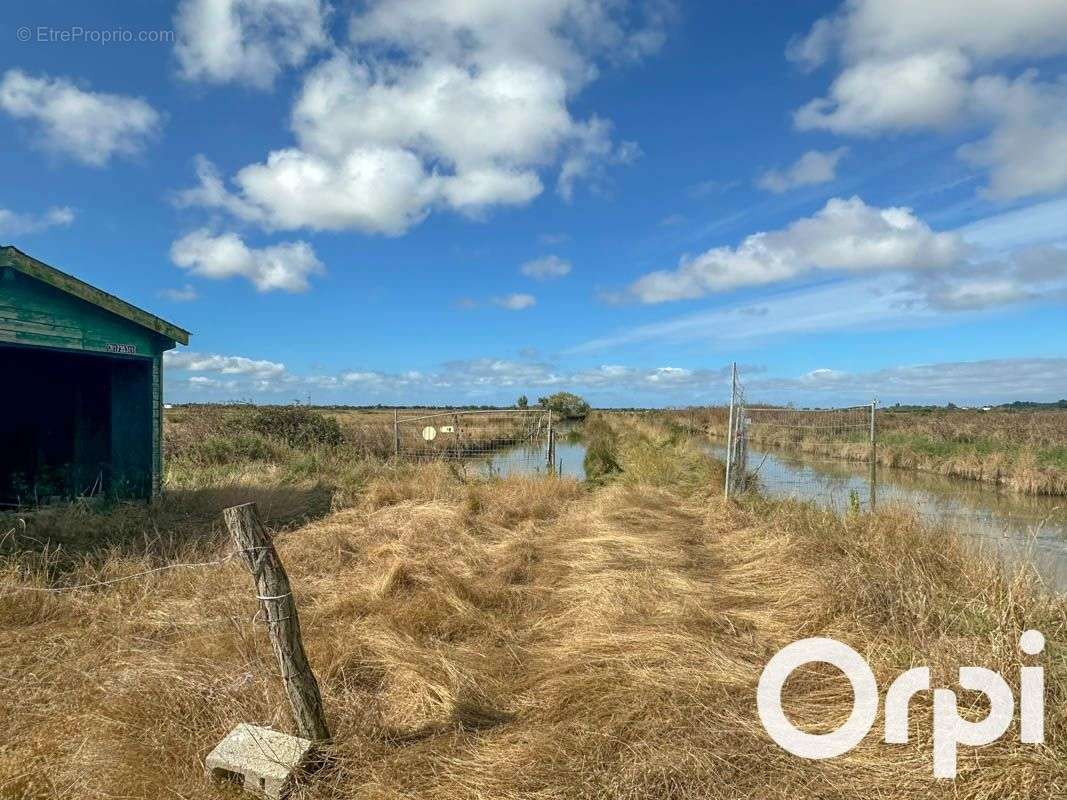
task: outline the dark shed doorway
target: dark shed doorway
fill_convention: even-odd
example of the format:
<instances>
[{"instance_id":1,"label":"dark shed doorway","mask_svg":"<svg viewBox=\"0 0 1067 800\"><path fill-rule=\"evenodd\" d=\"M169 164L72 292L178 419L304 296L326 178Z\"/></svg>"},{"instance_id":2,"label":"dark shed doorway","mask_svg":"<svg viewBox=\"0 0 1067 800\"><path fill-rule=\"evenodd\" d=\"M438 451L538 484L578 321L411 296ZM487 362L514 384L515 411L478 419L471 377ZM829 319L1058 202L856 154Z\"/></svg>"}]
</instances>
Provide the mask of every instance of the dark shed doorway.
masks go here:
<instances>
[{"instance_id":1,"label":"dark shed doorway","mask_svg":"<svg viewBox=\"0 0 1067 800\"><path fill-rule=\"evenodd\" d=\"M151 363L96 355L0 346L0 374L15 378L0 396L0 501L6 505L36 504L57 496L70 497L105 493L117 496L144 496L151 488L142 485L151 472L152 460L150 415L138 408L151 398Z\"/></svg>"}]
</instances>

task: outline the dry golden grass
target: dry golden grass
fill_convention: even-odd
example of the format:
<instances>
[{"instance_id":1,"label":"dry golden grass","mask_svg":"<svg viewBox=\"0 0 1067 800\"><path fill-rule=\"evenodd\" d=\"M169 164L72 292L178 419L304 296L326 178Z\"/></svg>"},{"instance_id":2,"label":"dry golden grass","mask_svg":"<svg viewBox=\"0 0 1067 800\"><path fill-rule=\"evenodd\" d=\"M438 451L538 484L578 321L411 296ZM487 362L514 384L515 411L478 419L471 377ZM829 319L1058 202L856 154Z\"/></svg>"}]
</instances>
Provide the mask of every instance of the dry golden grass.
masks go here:
<instances>
[{"instance_id":1,"label":"dry golden grass","mask_svg":"<svg viewBox=\"0 0 1067 800\"><path fill-rule=\"evenodd\" d=\"M523 414L514 409L469 413L413 408L400 410L400 428L394 429L394 411L382 409L316 409L303 406L258 407L247 405L182 406L165 412L164 429L168 489L195 489L232 483L239 464L256 480L266 474L273 485L317 480L340 495L348 495L365 483L369 463L373 471L379 462L393 459L399 443L401 461L455 460L495 453L501 448L522 443L537 435L544 441L547 418L543 410L531 409ZM456 432L426 442L421 432L426 425L440 426L453 425Z\"/></svg>"},{"instance_id":2,"label":"dry golden grass","mask_svg":"<svg viewBox=\"0 0 1067 800\"><path fill-rule=\"evenodd\" d=\"M386 469L371 479L352 506L281 534L277 541L297 594L309 657L319 678L335 740L333 764L303 784L296 796L310 798L963 798L1054 798L1067 792L1067 600L1046 594L1027 576L1006 577L945 532L932 532L905 515L835 517L804 506L756 502L743 510L720 501L721 469L685 441L634 418L612 417L618 434L619 478L595 491L567 479L521 478L467 484L446 468ZM13 561L0 576L0 678L6 700L0 708L0 796L7 798L198 798L232 796L204 784L200 760L237 721L291 728L265 631L257 624L249 577L235 560L220 567L170 571L92 591L48 595L17 590L46 584L42 573L19 574ZM955 665L989 665L1017 687L1020 631L1038 627L1048 638L1046 746L1020 746L1014 728L1001 742L978 751L963 748L956 783L932 780L928 709L915 698L913 745L884 746L876 728L856 750L831 762L802 761L779 749L763 732L755 712L755 685L763 665L782 645L813 634L837 636L868 657L882 687L909 665L930 664L936 685L952 686ZM800 673L788 684L788 711L809 728L841 720L852 694L839 675ZM91 557L63 580L110 578L139 572L158 561L126 551ZM169 557L184 560L220 557L229 549L218 530Z\"/></svg>"},{"instance_id":3,"label":"dry golden grass","mask_svg":"<svg viewBox=\"0 0 1067 800\"><path fill-rule=\"evenodd\" d=\"M202 466L217 463L229 463L236 459L251 461L284 461L300 454L284 443L249 428L260 408L247 405L205 405L201 406L180 406L166 411L164 419L165 449L170 459ZM336 421L340 428L344 452L354 457L386 457L393 454L392 412L373 410L309 410Z\"/></svg>"}]
</instances>

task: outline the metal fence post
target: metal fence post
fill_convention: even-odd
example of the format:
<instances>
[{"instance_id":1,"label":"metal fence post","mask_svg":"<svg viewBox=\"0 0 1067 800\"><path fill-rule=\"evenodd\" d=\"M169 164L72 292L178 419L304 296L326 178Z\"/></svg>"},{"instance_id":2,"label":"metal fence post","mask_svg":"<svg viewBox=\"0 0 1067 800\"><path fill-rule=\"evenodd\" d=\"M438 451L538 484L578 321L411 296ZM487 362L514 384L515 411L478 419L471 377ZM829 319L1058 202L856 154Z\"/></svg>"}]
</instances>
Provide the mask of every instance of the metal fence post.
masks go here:
<instances>
[{"instance_id":1,"label":"metal fence post","mask_svg":"<svg viewBox=\"0 0 1067 800\"><path fill-rule=\"evenodd\" d=\"M734 436L734 425L735 403L737 380L737 376L736 361L732 366L732 372L731 389L727 433L725 479L724 497L729 500L731 489L731 469L733 458Z\"/></svg>"},{"instance_id":2,"label":"metal fence post","mask_svg":"<svg viewBox=\"0 0 1067 800\"><path fill-rule=\"evenodd\" d=\"M736 411L737 443L737 457L734 472L735 479L739 486L742 493L747 492L747 449L748 445L747 414L740 402Z\"/></svg>"},{"instance_id":3,"label":"metal fence post","mask_svg":"<svg viewBox=\"0 0 1067 800\"><path fill-rule=\"evenodd\" d=\"M877 441L875 416L877 401L875 398L870 405L870 413L869 470L870 498L870 507L872 511L876 509L877 463Z\"/></svg>"},{"instance_id":4,"label":"metal fence post","mask_svg":"<svg viewBox=\"0 0 1067 800\"><path fill-rule=\"evenodd\" d=\"M547 422L547 452L546 456L547 464L547 468L550 473L554 470L554 436L553 427L552 410L549 408Z\"/></svg>"},{"instance_id":5,"label":"metal fence post","mask_svg":"<svg viewBox=\"0 0 1067 800\"><path fill-rule=\"evenodd\" d=\"M400 450L400 437L398 421L398 410L394 408L394 421L393 425L394 439L394 456L398 458Z\"/></svg>"}]
</instances>

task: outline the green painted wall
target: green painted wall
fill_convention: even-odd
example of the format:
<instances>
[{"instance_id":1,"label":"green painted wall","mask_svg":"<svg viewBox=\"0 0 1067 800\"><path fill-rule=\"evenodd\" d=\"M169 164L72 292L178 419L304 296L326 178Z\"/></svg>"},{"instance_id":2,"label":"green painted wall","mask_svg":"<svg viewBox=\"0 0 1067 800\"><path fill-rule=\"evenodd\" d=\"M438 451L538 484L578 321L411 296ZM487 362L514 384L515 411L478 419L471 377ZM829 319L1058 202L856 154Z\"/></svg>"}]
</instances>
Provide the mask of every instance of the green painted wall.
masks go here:
<instances>
[{"instance_id":1,"label":"green painted wall","mask_svg":"<svg viewBox=\"0 0 1067 800\"><path fill-rule=\"evenodd\" d=\"M153 363L140 360L107 359L113 363L109 364L111 393L110 416L111 470L110 491L118 497L144 497L153 494L157 484L158 474L155 417L153 413Z\"/></svg>"},{"instance_id":2,"label":"green painted wall","mask_svg":"<svg viewBox=\"0 0 1067 800\"><path fill-rule=\"evenodd\" d=\"M0 342L71 349L91 352L131 354L150 358L174 346L172 342L147 329L9 268L0 269Z\"/></svg>"}]
</instances>

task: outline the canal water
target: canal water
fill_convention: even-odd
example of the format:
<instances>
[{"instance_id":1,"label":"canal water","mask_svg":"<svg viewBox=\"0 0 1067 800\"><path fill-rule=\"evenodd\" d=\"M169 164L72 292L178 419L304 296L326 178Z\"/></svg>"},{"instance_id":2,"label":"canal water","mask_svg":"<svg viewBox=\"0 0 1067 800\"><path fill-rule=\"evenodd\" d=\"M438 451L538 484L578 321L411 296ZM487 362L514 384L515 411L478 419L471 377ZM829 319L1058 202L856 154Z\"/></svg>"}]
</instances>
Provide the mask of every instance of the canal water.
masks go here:
<instances>
[{"instance_id":1,"label":"canal water","mask_svg":"<svg viewBox=\"0 0 1067 800\"><path fill-rule=\"evenodd\" d=\"M1067 591L1067 497L1021 495L981 482L915 471L878 466L876 500L878 508L898 506L914 511L926 519L942 522L977 542L991 546L1010 561L1025 560L1034 564L1045 580L1061 591ZM866 464L837 460L819 460L789 451L749 449L748 469L756 473L760 489L770 496L814 501L845 512L854 501L867 508L870 492ZM720 459L724 458L725 447L708 444L709 453Z\"/></svg>"},{"instance_id":2,"label":"canal water","mask_svg":"<svg viewBox=\"0 0 1067 800\"><path fill-rule=\"evenodd\" d=\"M519 446L497 453L486 459L480 459L474 463L481 475L488 476L505 476L517 474L545 474L548 470L546 446L540 443L532 446ZM585 446L578 441L561 438L556 441L555 452L556 467L560 475L584 480L585 476L584 468Z\"/></svg>"}]
</instances>

